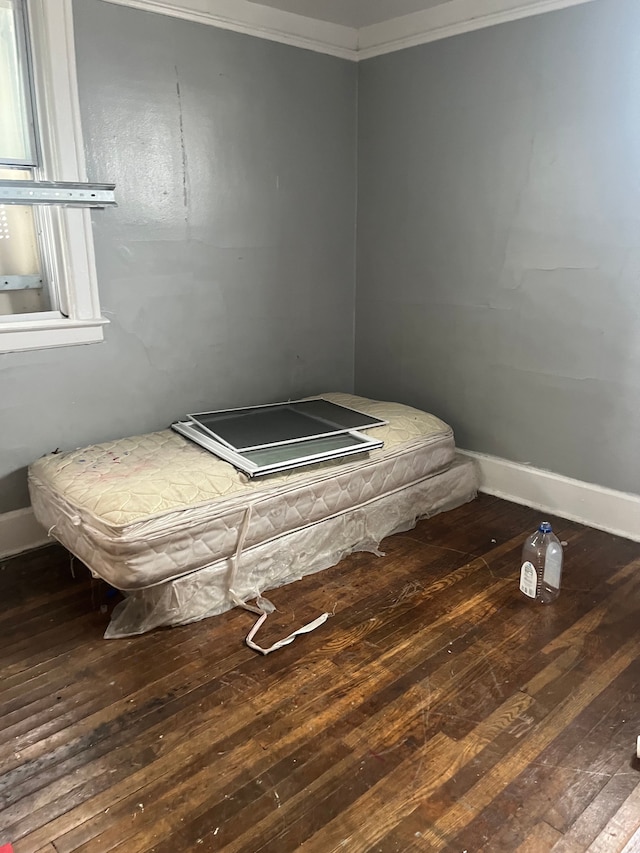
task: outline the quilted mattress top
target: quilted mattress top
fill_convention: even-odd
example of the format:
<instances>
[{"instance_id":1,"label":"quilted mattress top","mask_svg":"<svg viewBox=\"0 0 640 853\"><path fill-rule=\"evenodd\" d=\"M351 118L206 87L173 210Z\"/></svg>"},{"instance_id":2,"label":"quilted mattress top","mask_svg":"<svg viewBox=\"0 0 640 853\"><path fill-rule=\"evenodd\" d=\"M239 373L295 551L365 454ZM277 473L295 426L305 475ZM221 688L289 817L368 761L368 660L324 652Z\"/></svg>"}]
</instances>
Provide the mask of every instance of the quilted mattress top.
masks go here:
<instances>
[{"instance_id":1,"label":"quilted mattress top","mask_svg":"<svg viewBox=\"0 0 640 853\"><path fill-rule=\"evenodd\" d=\"M158 432L107 442L69 452L47 455L30 466L29 476L79 509L86 511L109 524L119 526L180 509L198 506L223 497L265 489L265 479L251 480L228 464L169 429ZM452 434L450 427L431 414L400 404L373 401L341 392L321 395L337 403L385 419L389 424L366 431L384 440L384 448L371 452L371 458L392 452L399 447ZM268 477L269 486L279 486L327 473L327 468L358 463L337 460Z\"/></svg>"}]
</instances>

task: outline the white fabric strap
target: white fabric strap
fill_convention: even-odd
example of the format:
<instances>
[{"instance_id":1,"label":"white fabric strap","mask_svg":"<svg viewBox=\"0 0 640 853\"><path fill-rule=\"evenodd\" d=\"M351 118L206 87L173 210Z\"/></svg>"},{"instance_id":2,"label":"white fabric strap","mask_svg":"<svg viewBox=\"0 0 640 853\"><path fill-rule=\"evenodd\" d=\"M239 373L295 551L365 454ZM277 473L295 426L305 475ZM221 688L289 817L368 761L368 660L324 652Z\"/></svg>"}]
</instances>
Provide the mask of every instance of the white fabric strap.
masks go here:
<instances>
[{"instance_id":1,"label":"white fabric strap","mask_svg":"<svg viewBox=\"0 0 640 853\"><path fill-rule=\"evenodd\" d=\"M268 648L263 648L252 640L260 628L267 619L268 613L264 611L245 639L246 644L252 649L265 655L277 650L293 642L298 635L311 632L324 623L332 614L326 612L321 615L311 622L293 632L285 638L276 642Z\"/></svg>"},{"instance_id":2,"label":"white fabric strap","mask_svg":"<svg viewBox=\"0 0 640 853\"><path fill-rule=\"evenodd\" d=\"M260 593L256 594L255 605L250 604L238 595L234 589L239 564L252 513L252 507L250 503L246 508L238 539L236 550L231 560L231 570L228 585L228 593L232 601L238 606L260 616L245 639L246 644L253 650L265 655L277 650L293 642L298 635L311 632L321 625L325 623L332 614L327 611L318 617L290 634L282 640L277 641L268 648L264 648L254 642L254 637L267 619L268 615L276 610L272 602L265 598Z\"/></svg>"}]
</instances>

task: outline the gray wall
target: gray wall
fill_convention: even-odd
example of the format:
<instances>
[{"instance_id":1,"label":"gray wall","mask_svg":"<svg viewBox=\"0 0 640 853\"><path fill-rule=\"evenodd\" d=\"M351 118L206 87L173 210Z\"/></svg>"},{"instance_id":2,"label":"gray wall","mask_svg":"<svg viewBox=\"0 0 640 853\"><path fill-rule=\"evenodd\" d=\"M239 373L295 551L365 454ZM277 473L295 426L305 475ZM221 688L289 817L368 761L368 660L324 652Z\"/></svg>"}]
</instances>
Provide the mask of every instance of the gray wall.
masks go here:
<instances>
[{"instance_id":1,"label":"gray wall","mask_svg":"<svg viewBox=\"0 0 640 853\"><path fill-rule=\"evenodd\" d=\"M633 0L602 0L361 62L359 80L359 171L356 327L356 388L359 393L402 400L437 412L454 426L459 445L623 490L640 491L640 5Z\"/></svg>"},{"instance_id":2,"label":"gray wall","mask_svg":"<svg viewBox=\"0 0 640 853\"><path fill-rule=\"evenodd\" d=\"M25 465L51 450L162 428L188 411L281 399L329 389L352 390L355 218L356 96L357 68L353 63L226 31L91 0L76 0L74 5L81 105L90 179L116 181L119 208L95 213L93 220L102 306L110 321L103 344L0 356L0 513L28 504Z\"/></svg>"},{"instance_id":3,"label":"gray wall","mask_svg":"<svg viewBox=\"0 0 640 853\"><path fill-rule=\"evenodd\" d=\"M25 465L47 451L160 428L187 411L213 405L231 406L353 386L354 261L356 125L359 121L358 270L356 313L356 389L363 394L396 399L431 409L453 424L460 445L621 489L640 491L640 51L640 5L634 0L603 0L354 64L274 43L92 0L75 0L80 91L90 178L118 182L119 209L94 213L94 230L103 307L110 319L104 344L0 356L0 512L27 505Z\"/></svg>"}]
</instances>

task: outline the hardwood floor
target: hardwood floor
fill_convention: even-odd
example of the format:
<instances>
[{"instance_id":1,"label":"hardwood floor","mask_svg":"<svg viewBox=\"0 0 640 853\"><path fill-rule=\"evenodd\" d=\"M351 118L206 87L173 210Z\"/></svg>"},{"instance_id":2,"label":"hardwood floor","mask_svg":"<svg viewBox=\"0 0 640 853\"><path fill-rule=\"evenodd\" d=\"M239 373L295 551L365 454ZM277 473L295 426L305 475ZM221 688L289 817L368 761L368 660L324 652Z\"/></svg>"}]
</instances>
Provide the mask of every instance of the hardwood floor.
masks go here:
<instances>
[{"instance_id":1,"label":"hardwood floor","mask_svg":"<svg viewBox=\"0 0 640 853\"><path fill-rule=\"evenodd\" d=\"M280 611L269 619L260 637L267 644L328 609L336 615L317 631L264 659L242 643L253 617L239 609L197 624L118 641L101 639L114 598L78 564L72 579L67 552L56 546L0 563L2 678L0 686L0 845L12 842L15 853L173 853L221 850L231 853L394 851L607 853L640 850L640 763L633 757L640 724L640 545L557 519L553 528L566 543L564 585L558 602L546 609L524 600L517 591L521 543L540 520L540 513L488 497L476 501L384 541L385 557L356 554L327 571L271 593Z\"/></svg>"}]
</instances>

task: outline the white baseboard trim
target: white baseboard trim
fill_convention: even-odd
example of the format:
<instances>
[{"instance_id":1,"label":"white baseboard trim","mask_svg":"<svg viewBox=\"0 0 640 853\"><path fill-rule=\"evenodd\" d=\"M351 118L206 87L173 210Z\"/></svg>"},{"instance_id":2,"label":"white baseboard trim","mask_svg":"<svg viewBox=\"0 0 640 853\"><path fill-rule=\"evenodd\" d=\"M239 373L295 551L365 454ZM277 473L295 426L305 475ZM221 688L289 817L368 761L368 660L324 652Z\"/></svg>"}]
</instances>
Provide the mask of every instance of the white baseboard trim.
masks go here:
<instances>
[{"instance_id":1,"label":"white baseboard trim","mask_svg":"<svg viewBox=\"0 0 640 853\"><path fill-rule=\"evenodd\" d=\"M480 475L480 491L501 498L593 527L636 541L640 541L640 495L621 492L493 456L461 450L460 453L473 459L478 464Z\"/></svg>"},{"instance_id":2,"label":"white baseboard trim","mask_svg":"<svg viewBox=\"0 0 640 853\"><path fill-rule=\"evenodd\" d=\"M0 559L8 557L34 549L50 542L47 532L36 520L31 506L22 509L0 514Z\"/></svg>"}]
</instances>

